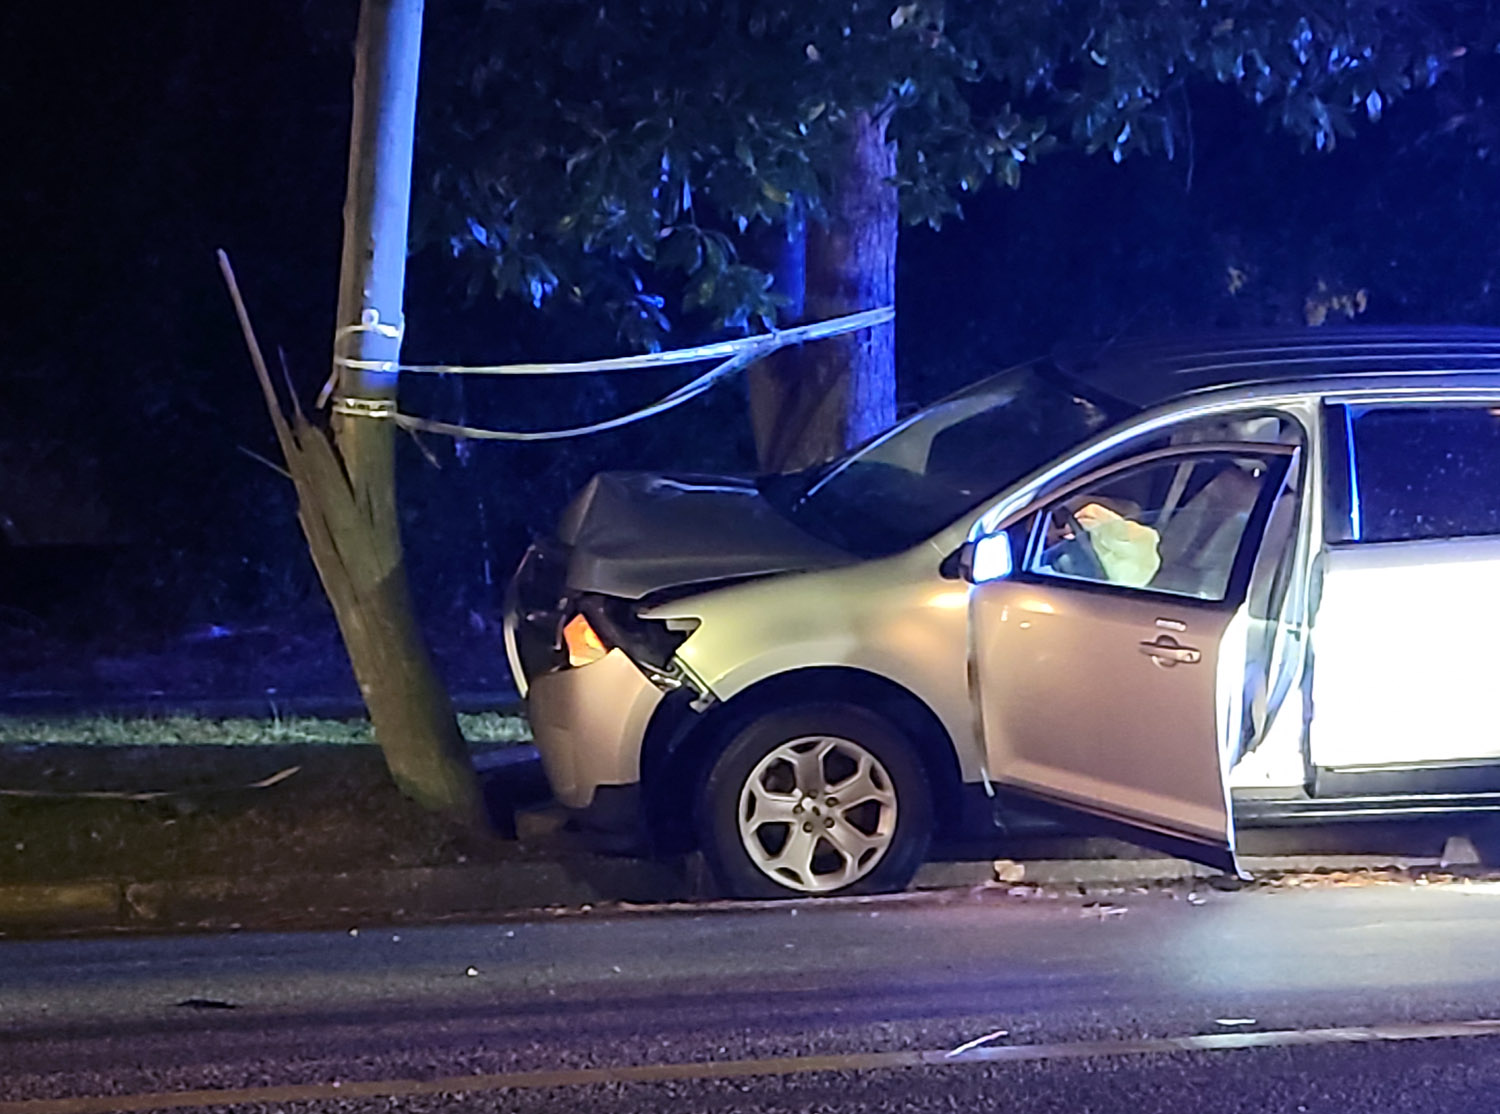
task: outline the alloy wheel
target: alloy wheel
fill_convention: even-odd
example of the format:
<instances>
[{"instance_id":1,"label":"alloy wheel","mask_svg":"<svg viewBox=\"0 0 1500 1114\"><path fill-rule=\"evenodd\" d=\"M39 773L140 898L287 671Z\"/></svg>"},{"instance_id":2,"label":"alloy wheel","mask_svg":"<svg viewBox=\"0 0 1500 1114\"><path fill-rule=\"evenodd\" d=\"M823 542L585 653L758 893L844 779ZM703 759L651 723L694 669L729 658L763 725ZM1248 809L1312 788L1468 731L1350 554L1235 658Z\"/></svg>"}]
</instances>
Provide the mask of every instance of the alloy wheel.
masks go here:
<instances>
[{"instance_id":1,"label":"alloy wheel","mask_svg":"<svg viewBox=\"0 0 1500 1114\"><path fill-rule=\"evenodd\" d=\"M785 887L809 893L826 893L852 884L872 872L890 847L895 833L898 804L893 782L884 765L872 752L851 739L819 735L796 738L774 748L755 765L740 791L737 819L741 843L756 868Z\"/></svg>"}]
</instances>

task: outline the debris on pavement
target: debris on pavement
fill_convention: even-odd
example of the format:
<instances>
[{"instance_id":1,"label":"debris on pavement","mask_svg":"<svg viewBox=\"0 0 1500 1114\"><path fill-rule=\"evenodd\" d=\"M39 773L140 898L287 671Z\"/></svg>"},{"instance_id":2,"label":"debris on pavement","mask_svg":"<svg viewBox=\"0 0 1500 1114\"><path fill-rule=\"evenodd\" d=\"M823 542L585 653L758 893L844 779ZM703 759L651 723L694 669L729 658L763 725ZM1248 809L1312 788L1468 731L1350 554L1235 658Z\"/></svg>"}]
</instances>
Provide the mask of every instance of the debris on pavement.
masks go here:
<instances>
[{"instance_id":1,"label":"debris on pavement","mask_svg":"<svg viewBox=\"0 0 1500 1114\"><path fill-rule=\"evenodd\" d=\"M1128 910L1126 906L1116 904L1112 902L1102 901L1090 901L1083 904L1084 915L1091 915L1103 919L1108 917L1123 916Z\"/></svg>"},{"instance_id":2,"label":"debris on pavement","mask_svg":"<svg viewBox=\"0 0 1500 1114\"><path fill-rule=\"evenodd\" d=\"M1009 859L998 859L993 862L994 877L997 882L1012 884L1022 882L1025 878L1025 864Z\"/></svg>"},{"instance_id":3,"label":"debris on pavement","mask_svg":"<svg viewBox=\"0 0 1500 1114\"><path fill-rule=\"evenodd\" d=\"M958 1045L946 1053L947 1059L959 1056L974 1049L1009 1035L1009 1030L1002 1028Z\"/></svg>"}]
</instances>

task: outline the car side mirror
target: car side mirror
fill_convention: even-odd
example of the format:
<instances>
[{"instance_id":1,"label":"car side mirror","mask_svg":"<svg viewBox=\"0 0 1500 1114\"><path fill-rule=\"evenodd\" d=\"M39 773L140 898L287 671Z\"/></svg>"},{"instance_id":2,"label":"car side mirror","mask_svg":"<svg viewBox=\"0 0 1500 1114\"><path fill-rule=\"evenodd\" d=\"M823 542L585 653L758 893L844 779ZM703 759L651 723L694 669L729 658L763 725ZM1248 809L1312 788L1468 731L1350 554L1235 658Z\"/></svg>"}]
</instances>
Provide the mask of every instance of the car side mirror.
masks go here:
<instances>
[{"instance_id":1,"label":"car side mirror","mask_svg":"<svg viewBox=\"0 0 1500 1114\"><path fill-rule=\"evenodd\" d=\"M1003 530L967 542L945 560L940 569L943 576L953 579L963 579L975 584L1006 578L1015 569L1009 533Z\"/></svg>"}]
</instances>

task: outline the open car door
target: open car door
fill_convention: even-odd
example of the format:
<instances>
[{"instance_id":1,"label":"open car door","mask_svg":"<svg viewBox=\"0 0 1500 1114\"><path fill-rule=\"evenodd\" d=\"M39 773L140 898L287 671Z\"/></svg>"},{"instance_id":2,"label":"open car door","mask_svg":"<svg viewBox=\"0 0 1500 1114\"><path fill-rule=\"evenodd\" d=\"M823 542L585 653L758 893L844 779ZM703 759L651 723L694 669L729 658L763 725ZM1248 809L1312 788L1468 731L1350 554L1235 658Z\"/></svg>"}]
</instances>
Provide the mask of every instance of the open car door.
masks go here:
<instances>
[{"instance_id":1,"label":"open car door","mask_svg":"<svg viewBox=\"0 0 1500 1114\"><path fill-rule=\"evenodd\" d=\"M1237 874L1227 775L1239 752L1244 679L1244 622L1236 622L1270 515L1297 451L1284 445L1217 443L1151 451L1068 482L970 545L972 675L991 779L1036 799L1104 820L1109 831L1124 827L1127 837Z\"/></svg>"}]
</instances>

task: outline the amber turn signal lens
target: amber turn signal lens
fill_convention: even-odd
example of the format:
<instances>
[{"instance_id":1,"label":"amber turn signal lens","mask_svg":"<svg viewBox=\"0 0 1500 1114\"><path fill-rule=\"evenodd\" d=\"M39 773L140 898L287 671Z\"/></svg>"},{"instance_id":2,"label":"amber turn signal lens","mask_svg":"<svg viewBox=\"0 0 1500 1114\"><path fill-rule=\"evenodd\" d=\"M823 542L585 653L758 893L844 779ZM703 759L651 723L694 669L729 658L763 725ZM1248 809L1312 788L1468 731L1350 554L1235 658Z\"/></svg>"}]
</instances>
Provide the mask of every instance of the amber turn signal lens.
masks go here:
<instances>
[{"instance_id":1,"label":"amber turn signal lens","mask_svg":"<svg viewBox=\"0 0 1500 1114\"><path fill-rule=\"evenodd\" d=\"M562 632L570 666L578 667L600 660L609 651L584 615L580 613L573 616L564 626Z\"/></svg>"}]
</instances>

